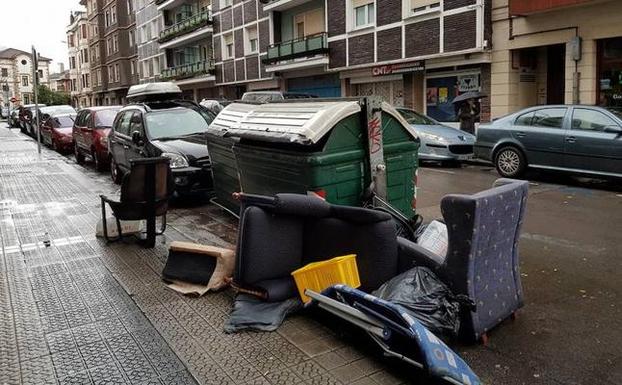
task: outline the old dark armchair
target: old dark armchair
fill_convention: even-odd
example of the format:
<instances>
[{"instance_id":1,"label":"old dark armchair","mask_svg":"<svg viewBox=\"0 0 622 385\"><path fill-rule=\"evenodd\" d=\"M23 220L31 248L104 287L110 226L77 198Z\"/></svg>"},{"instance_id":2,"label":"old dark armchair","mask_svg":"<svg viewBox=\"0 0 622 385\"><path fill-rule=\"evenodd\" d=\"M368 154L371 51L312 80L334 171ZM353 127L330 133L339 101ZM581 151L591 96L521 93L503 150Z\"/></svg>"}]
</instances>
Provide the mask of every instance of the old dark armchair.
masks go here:
<instances>
[{"instance_id":1,"label":"old dark armchair","mask_svg":"<svg viewBox=\"0 0 622 385\"><path fill-rule=\"evenodd\" d=\"M138 220L147 220L145 247L155 247L155 237L162 234L166 227L166 216L169 200L173 193L174 185L168 158L160 157L154 158L135 159L130 161L131 167L130 172L124 175L121 187L120 201L115 201L101 194L102 217L104 236L109 241L115 241L121 239L125 236L122 232L121 221ZM115 217L119 235L115 239L110 238L107 231L106 204L110 206ZM163 217L160 231L156 233L156 217Z\"/></svg>"}]
</instances>

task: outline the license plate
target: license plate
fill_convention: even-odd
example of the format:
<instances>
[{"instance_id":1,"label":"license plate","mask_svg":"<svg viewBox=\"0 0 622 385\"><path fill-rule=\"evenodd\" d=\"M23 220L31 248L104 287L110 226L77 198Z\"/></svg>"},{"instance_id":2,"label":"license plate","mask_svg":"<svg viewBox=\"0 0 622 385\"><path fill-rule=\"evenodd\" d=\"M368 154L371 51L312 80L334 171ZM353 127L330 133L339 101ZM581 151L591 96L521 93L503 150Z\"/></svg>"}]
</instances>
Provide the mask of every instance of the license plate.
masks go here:
<instances>
[{"instance_id":1,"label":"license plate","mask_svg":"<svg viewBox=\"0 0 622 385\"><path fill-rule=\"evenodd\" d=\"M468 160L472 158L472 155L460 155L456 158L459 160Z\"/></svg>"}]
</instances>

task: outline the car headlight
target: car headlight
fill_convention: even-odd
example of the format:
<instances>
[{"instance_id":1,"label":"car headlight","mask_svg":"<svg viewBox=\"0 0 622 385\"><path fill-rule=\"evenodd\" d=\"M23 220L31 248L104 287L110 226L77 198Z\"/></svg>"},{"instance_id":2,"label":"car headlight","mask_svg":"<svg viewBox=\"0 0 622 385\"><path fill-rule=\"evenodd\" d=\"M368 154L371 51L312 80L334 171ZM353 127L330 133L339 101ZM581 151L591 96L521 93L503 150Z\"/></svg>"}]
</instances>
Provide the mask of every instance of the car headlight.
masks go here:
<instances>
[{"instance_id":1,"label":"car headlight","mask_svg":"<svg viewBox=\"0 0 622 385\"><path fill-rule=\"evenodd\" d=\"M427 141L430 142L440 143L443 144L447 144L447 140L444 137L428 133L423 132L418 134Z\"/></svg>"},{"instance_id":2,"label":"car headlight","mask_svg":"<svg viewBox=\"0 0 622 385\"><path fill-rule=\"evenodd\" d=\"M170 159L170 168L172 169L179 168L188 167L189 165L188 161L185 156L182 155L177 153L162 153L162 155L160 156L166 157Z\"/></svg>"}]
</instances>

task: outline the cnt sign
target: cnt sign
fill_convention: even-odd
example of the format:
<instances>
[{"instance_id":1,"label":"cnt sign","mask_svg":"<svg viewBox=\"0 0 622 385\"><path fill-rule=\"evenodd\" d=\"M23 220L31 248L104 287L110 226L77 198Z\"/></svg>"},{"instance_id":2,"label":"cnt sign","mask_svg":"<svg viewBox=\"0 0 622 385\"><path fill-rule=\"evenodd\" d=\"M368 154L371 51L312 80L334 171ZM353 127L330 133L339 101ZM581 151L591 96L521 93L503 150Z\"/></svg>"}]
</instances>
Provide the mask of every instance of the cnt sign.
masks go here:
<instances>
[{"instance_id":1,"label":"cnt sign","mask_svg":"<svg viewBox=\"0 0 622 385\"><path fill-rule=\"evenodd\" d=\"M372 68L372 76L382 76L394 74L398 74L411 72L424 71L425 69L425 65L424 61L417 61L413 62L382 65L378 66Z\"/></svg>"}]
</instances>

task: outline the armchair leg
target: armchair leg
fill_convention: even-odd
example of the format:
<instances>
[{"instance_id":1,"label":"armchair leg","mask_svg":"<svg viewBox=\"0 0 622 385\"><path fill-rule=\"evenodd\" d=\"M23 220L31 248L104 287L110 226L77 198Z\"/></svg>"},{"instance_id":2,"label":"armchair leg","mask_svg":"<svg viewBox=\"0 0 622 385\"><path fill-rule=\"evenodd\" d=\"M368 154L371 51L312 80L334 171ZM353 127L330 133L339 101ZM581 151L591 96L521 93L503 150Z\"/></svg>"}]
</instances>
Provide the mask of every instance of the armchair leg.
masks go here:
<instances>
[{"instance_id":1,"label":"armchair leg","mask_svg":"<svg viewBox=\"0 0 622 385\"><path fill-rule=\"evenodd\" d=\"M155 216L154 216L147 219L147 222L146 227L147 225L146 232L145 247L149 248L153 248L155 246L156 236L156 220Z\"/></svg>"},{"instance_id":2,"label":"armchair leg","mask_svg":"<svg viewBox=\"0 0 622 385\"><path fill-rule=\"evenodd\" d=\"M480 341L483 346L488 346L489 338L487 334L488 333L483 333L480 338Z\"/></svg>"}]
</instances>

